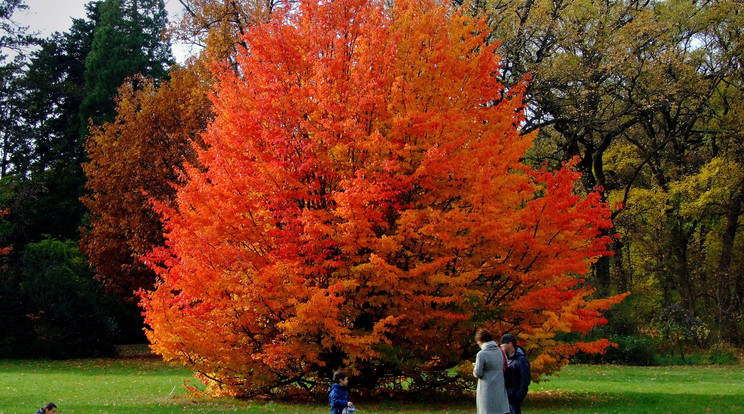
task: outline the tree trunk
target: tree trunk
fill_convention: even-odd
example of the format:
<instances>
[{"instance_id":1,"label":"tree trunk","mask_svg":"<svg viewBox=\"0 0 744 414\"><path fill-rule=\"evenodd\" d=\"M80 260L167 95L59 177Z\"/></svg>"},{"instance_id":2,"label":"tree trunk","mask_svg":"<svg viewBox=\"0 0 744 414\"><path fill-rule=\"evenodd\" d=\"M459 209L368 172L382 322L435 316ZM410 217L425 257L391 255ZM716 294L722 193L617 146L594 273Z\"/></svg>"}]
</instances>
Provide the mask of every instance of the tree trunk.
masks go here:
<instances>
[{"instance_id":1,"label":"tree trunk","mask_svg":"<svg viewBox=\"0 0 744 414\"><path fill-rule=\"evenodd\" d=\"M680 293L682 297L682 305L688 312L689 316L694 317L695 313L695 293L690 278L690 274L688 266L688 242L684 228L682 219L677 218L677 244L676 248L677 252L677 275L680 288Z\"/></svg>"},{"instance_id":2,"label":"tree trunk","mask_svg":"<svg viewBox=\"0 0 744 414\"><path fill-rule=\"evenodd\" d=\"M597 261L594 266L597 294L598 292L599 297L604 297L608 295L610 291L610 256L601 256Z\"/></svg>"},{"instance_id":3,"label":"tree trunk","mask_svg":"<svg viewBox=\"0 0 744 414\"><path fill-rule=\"evenodd\" d=\"M732 323L734 315L738 307L732 297L732 289L731 266L734 245L736 233L738 229L738 222L741 211L741 203L742 195L738 194L727 206L724 231L722 237L722 247L716 274L717 278L717 292L718 304L717 321L726 333L725 337L730 340L733 328ZM738 275L736 279L741 279Z\"/></svg>"}]
</instances>

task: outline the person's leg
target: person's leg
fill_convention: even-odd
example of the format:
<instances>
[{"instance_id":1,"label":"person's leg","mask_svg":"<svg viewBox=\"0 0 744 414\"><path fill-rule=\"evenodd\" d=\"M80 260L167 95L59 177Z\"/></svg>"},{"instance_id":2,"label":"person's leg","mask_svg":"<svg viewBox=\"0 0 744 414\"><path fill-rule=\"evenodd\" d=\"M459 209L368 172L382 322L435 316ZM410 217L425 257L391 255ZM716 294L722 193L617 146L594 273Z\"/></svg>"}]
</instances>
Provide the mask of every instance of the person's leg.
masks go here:
<instances>
[{"instance_id":1,"label":"person's leg","mask_svg":"<svg viewBox=\"0 0 744 414\"><path fill-rule=\"evenodd\" d=\"M510 403L509 405L511 414L521 414L521 404L514 403Z\"/></svg>"}]
</instances>

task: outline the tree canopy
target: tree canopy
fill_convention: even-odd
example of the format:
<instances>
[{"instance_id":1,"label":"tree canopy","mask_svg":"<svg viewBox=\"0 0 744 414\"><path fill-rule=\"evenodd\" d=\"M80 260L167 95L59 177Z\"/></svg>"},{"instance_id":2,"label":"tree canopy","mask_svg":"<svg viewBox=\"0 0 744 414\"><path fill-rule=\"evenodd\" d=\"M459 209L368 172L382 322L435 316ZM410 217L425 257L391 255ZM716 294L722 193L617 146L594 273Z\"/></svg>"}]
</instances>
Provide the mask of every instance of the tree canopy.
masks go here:
<instances>
[{"instance_id":1,"label":"tree canopy","mask_svg":"<svg viewBox=\"0 0 744 414\"><path fill-rule=\"evenodd\" d=\"M372 392L404 375L421 389L465 380L451 368L468 368L462 358L470 352L474 328L485 325L497 332L519 332L532 353L535 378L555 370L579 350L599 352L610 343L605 340L589 343L562 341L557 333L586 332L605 321L600 312L626 295L594 300L580 278L611 242L600 232L610 226L609 211L597 192L581 197L573 191L579 176L570 162L554 172L531 168L521 162L534 136L521 134L523 83L505 89L496 76L500 70L494 45L486 45L484 24L429 1L399 1L389 10L377 1L345 0L329 2L305 2L293 13L276 13L268 23L253 27L243 39L247 46L238 57L239 70L219 72L214 99L215 119L202 136L205 147L197 150L198 164L186 164L186 183L178 189L175 207L159 205L166 220L165 247L157 249L147 258L160 277L155 290L143 293L148 335L156 352L198 370L213 391L236 395L291 393L323 384L335 368L348 366L362 389Z\"/></svg>"}]
</instances>

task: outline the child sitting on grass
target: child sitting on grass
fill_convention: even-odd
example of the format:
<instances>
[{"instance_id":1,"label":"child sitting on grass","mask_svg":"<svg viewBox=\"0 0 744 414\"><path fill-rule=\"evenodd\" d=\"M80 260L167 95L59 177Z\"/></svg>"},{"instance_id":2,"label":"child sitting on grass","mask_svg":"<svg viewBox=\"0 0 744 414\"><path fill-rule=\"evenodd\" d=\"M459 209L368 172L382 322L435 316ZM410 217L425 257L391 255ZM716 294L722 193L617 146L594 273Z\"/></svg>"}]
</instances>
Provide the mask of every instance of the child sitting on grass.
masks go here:
<instances>
[{"instance_id":1,"label":"child sitting on grass","mask_svg":"<svg viewBox=\"0 0 744 414\"><path fill-rule=\"evenodd\" d=\"M35 414L52 414L56 413L57 407L54 403L50 402L47 402L43 407L38 410Z\"/></svg>"},{"instance_id":2,"label":"child sitting on grass","mask_svg":"<svg viewBox=\"0 0 744 414\"><path fill-rule=\"evenodd\" d=\"M347 387L349 379L345 372L339 370L334 373L333 378L334 384L328 389L331 409L330 414L342 414L353 413L353 405L351 401L349 401L349 396Z\"/></svg>"}]
</instances>

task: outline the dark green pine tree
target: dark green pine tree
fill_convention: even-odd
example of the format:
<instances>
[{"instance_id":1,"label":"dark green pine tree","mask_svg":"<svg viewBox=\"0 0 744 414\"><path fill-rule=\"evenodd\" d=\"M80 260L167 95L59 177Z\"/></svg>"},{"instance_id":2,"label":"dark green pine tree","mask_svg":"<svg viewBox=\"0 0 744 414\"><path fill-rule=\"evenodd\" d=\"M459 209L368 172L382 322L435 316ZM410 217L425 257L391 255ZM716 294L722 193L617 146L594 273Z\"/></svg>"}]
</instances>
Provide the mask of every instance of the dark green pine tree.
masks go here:
<instances>
[{"instance_id":1,"label":"dark green pine tree","mask_svg":"<svg viewBox=\"0 0 744 414\"><path fill-rule=\"evenodd\" d=\"M23 138L26 126L20 121L19 103L22 99L23 92L19 80L23 74L25 63L21 60L14 61L0 65L0 179L14 173L19 169L23 170L27 167L23 165L29 152L28 144Z\"/></svg>"},{"instance_id":2,"label":"dark green pine tree","mask_svg":"<svg viewBox=\"0 0 744 414\"><path fill-rule=\"evenodd\" d=\"M39 48L33 52L24 73L16 82L21 95L16 101L13 108L17 114L17 127L13 136L14 143L10 156L12 177L7 177L2 188L12 208L8 220L12 225L12 234L6 236L14 247L14 251L20 252L25 244L42 240L45 234L62 239L79 239L78 227L86 210L79 199L83 192L85 179L81 166L85 153L80 136L81 120L79 112L84 96L85 59L92 49L94 29L99 19L98 2L93 2L88 5L87 19L75 19L70 29L64 33L56 33L49 38L37 41Z\"/></svg>"},{"instance_id":3,"label":"dark green pine tree","mask_svg":"<svg viewBox=\"0 0 744 414\"><path fill-rule=\"evenodd\" d=\"M119 85L129 76L140 73L157 78L164 77L171 59L170 48L161 35L166 23L166 14L162 0L104 0L87 4L87 19L75 19L69 31L40 41L22 75L8 86L20 91L20 95L7 107L13 111L13 129L7 140L8 151L3 153L7 173L13 175L3 185L7 205L15 205L7 219L13 224L13 232L5 238L16 247L41 240L46 234L61 239L79 239L79 229L86 211L79 199L83 195L85 179L81 166L86 157L84 147L88 119L92 117L98 122L107 121L115 112L114 99Z\"/></svg>"},{"instance_id":4,"label":"dark green pine tree","mask_svg":"<svg viewBox=\"0 0 744 414\"><path fill-rule=\"evenodd\" d=\"M23 0L0 0L0 178L10 174L16 161L13 159L23 143L18 140L22 126L18 121L18 100L21 95L21 89L17 83L27 62L24 52L26 47L35 41L31 36L27 35L27 28L18 25L13 19L16 12L28 9Z\"/></svg>"},{"instance_id":5,"label":"dark green pine tree","mask_svg":"<svg viewBox=\"0 0 744 414\"><path fill-rule=\"evenodd\" d=\"M56 33L49 38L41 41L40 48L34 54L23 81L25 92L25 117L27 123L34 126L33 132L34 150L31 166L32 173L45 171L60 162L78 164L82 162L84 153L82 143L79 138L80 121L79 110L83 100L85 84L84 80L85 58L91 49L96 16L95 3L91 3L88 20L76 19L69 31L63 34Z\"/></svg>"},{"instance_id":6,"label":"dark green pine tree","mask_svg":"<svg viewBox=\"0 0 744 414\"><path fill-rule=\"evenodd\" d=\"M83 122L81 133L83 137L87 136L89 121L97 125L113 120L115 112L115 96L120 85L129 77L139 74L156 79L164 78L173 60L169 44L163 37L167 22L167 14L163 0L104 0L101 5L101 18L96 28L91 53L86 57L85 72L86 95L80 108L80 115Z\"/></svg>"}]
</instances>

